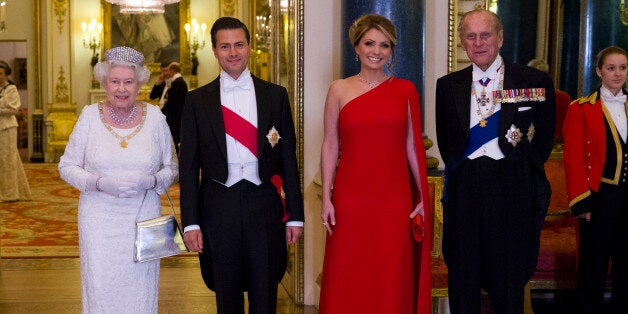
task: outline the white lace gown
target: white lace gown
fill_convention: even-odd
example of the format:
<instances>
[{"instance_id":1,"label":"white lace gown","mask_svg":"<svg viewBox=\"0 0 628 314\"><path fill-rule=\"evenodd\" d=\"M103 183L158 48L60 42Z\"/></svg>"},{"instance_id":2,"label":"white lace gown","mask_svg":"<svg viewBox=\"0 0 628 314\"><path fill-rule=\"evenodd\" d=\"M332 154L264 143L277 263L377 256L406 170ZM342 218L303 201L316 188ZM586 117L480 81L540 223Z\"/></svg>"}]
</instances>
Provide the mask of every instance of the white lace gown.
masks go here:
<instances>
[{"instance_id":1,"label":"white lace gown","mask_svg":"<svg viewBox=\"0 0 628 314\"><path fill-rule=\"evenodd\" d=\"M147 113L145 122L140 131L128 141L128 148L122 148L119 141L104 125L100 118L97 103L84 108L74 128L64 154L60 159L59 168L61 178L81 191L78 208L78 224L81 266L83 313L158 313L159 260L140 263L134 263L135 222L161 216L160 196L178 176L178 163L170 132L164 116L157 107L146 103ZM101 176L123 177L151 174L157 177L156 188L138 196L133 198L117 198L103 192L86 191L86 180L91 173Z\"/></svg>"}]
</instances>

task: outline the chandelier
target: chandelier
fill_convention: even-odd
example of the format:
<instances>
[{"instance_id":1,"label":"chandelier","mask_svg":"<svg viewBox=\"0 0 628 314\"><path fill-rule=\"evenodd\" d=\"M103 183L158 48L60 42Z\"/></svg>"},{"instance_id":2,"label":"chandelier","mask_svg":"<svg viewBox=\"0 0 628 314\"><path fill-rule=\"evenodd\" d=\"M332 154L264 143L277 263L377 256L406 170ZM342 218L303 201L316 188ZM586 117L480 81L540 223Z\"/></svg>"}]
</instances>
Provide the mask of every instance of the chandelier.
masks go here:
<instances>
[{"instance_id":1,"label":"chandelier","mask_svg":"<svg viewBox=\"0 0 628 314\"><path fill-rule=\"evenodd\" d=\"M181 0L106 0L106 1L120 6L120 13L133 14L162 14L166 11L164 5L169 4L176 3Z\"/></svg>"}]
</instances>

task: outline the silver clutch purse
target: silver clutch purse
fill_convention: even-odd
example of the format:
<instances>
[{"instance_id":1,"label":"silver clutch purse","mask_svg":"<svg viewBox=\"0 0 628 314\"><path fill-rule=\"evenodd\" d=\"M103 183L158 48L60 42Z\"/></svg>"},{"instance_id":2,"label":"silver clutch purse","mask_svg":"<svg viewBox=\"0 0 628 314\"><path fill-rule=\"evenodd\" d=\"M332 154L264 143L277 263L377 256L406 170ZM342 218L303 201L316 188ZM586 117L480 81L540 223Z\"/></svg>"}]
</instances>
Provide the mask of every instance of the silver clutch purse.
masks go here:
<instances>
[{"instance_id":1,"label":"silver clutch purse","mask_svg":"<svg viewBox=\"0 0 628 314\"><path fill-rule=\"evenodd\" d=\"M142 262L156 259L180 254L188 252L183 240L182 232L174 215L174 209L169 196L166 191L166 194L173 214L139 222L136 222L136 232L135 251L134 258L135 262Z\"/></svg>"}]
</instances>

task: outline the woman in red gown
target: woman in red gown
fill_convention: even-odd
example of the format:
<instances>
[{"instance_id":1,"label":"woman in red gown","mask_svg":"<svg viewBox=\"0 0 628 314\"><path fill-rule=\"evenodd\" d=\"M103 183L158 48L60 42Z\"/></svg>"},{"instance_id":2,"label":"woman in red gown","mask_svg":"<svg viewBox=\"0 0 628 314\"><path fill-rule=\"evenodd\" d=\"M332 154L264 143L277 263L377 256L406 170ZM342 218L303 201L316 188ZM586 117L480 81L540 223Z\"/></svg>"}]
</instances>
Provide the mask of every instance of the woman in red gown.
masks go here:
<instances>
[{"instance_id":1,"label":"woman in red gown","mask_svg":"<svg viewBox=\"0 0 628 314\"><path fill-rule=\"evenodd\" d=\"M361 65L360 72L354 76L334 81L330 87L326 100L322 152L323 205L322 220L328 232L318 313L431 313L430 261L431 239L425 151L422 141L420 102L415 86L409 81L387 75L383 69L391 58L390 68L394 63L395 29L390 20L378 15L371 14L360 17L349 29L349 36ZM424 220L424 239L419 243L414 241L411 227L412 219L419 214Z\"/></svg>"}]
</instances>

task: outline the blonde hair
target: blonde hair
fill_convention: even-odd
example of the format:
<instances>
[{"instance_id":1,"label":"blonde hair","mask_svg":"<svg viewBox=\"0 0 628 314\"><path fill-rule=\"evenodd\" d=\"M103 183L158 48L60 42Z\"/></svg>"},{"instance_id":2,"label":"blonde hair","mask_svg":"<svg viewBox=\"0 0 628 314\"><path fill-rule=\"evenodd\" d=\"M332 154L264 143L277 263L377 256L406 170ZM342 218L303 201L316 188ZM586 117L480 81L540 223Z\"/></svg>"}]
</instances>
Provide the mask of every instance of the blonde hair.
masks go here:
<instances>
[{"instance_id":1,"label":"blonde hair","mask_svg":"<svg viewBox=\"0 0 628 314\"><path fill-rule=\"evenodd\" d=\"M388 68L392 68L395 63L396 57L394 49L397 43L396 29L392 22L386 17L376 14L367 14L356 19L350 27L348 33L350 41L353 47L356 47L366 32L372 29L376 29L383 33L386 38L390 41L392 53L391 62Z\"/></svg>"}]
</instances>

